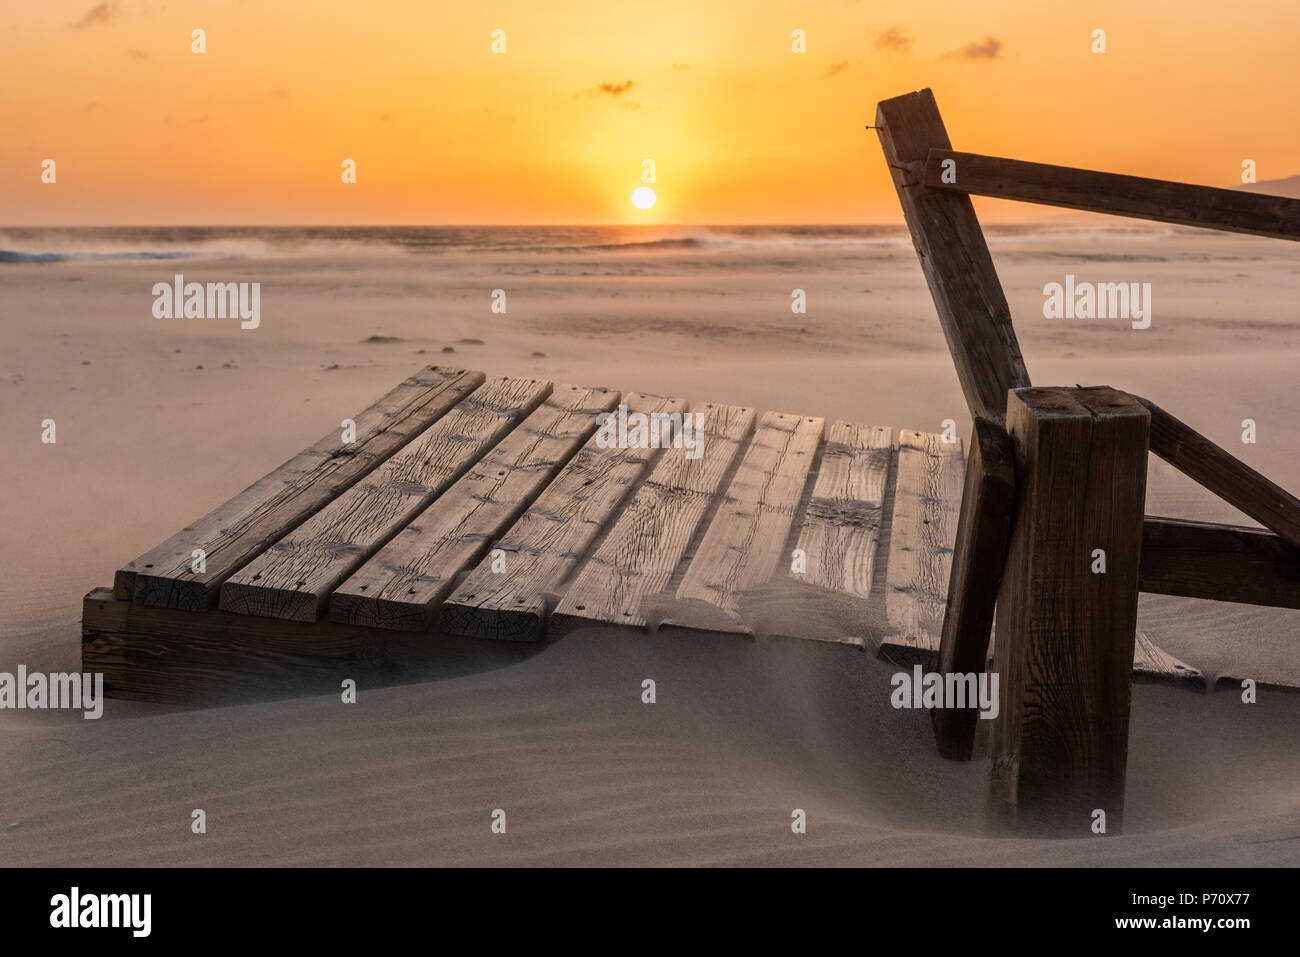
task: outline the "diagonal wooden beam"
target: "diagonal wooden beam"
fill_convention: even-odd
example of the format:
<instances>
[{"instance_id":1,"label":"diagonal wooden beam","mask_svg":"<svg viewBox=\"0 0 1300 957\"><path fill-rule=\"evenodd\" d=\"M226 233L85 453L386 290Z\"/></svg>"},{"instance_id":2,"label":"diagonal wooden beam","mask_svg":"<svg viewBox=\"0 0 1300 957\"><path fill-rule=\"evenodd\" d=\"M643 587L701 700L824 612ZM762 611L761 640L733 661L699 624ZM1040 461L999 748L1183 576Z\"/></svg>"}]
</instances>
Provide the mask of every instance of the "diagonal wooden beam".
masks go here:
<instances>
[{"instance_id":1,"label":"diagonal wooden beam","mask_svg":"<svg viewBox=\"0 0 1300 957\"><path fill-rule=\"evenodd\" d=\"M971 413L1001 424L1005 417L1008 390L1031 385L1013 327L1010 312L970 198L963 194L924 188L921 181L929 150L952 148L931 90L927 89L879 102L876 120L879 138L894 179L900 202L922 267Z\"/></svg>"},{"instance_id":2,"label":"diagonal wooden beam","mask_svg":"<svg viewBox=\"0 0 1300 957\"><path fill-rule=\"evenodd\" d=\"M1300 199L1044 164L936 148L929 151L924 166L923 181L926 188L1117 215L1166 223L1300 241Z\"/></svg>"},{"instance_id":3,"label":"diagonal wooden beam","mask_svg":"<svg viewBox=\"0 0 1300 957\"><path fill-rule=\"evenodd\" d=\"M1151 414L1150 450L1182 472L1291 544L1300 547L1300 500L1149 400L1134 396Z\"/></svg>"},{"instance_id":4,"label":"diagonal wooden beam","mask_svg":"<svg viewBox=\"0 0 1300 957\"><path fill-rule=\"evenodd\" d=\"M969 449L937 668L941 674L976 674L985 671L997 592L1002 578L1015 503L1015 461L1011 438L1003 427L984 418L976 418ZM931 710L937 746L942 757L960 760L970 760L979 716L974 708Z\"/></svg>"}]
</instances>

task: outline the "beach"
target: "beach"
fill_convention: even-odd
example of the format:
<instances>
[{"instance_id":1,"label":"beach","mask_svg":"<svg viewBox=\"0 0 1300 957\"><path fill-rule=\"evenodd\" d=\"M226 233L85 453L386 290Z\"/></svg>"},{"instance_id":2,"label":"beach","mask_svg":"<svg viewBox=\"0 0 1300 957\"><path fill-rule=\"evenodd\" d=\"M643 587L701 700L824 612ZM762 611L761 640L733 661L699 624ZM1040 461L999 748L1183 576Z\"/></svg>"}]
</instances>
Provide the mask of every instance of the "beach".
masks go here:
<instances>
[{"instance_id":1,"label":"beach","mask_svg":"<svg viewBox=\"0 0 1300 957\"><path fill-rule=\"evenodd\" d=\"M1263 687L1249 706L1232 687L1204 693L1155 684L1134 686L1124 835L1059 841L1008 839L983 832L986 762L951 763L936 756L928 714L889 707L890 666L868 654L815 642L670 639L581 630L514 662L440 679L360 688L355 706L325 694L194 710L110 700L97 722L73 712L0 712L0 863L11 865L425 864L1300 865L1300 693ZM259 478L424 365L434 364L934 432L949 418L964 438L971 423L912 244L901 226L882 227L402 230L0 230L0 380L7 453L0 465L7 502L0 563L0 670L79 670L81 597L121 566ZM1110 385L1151 399L1276 482L1300 490L1300 319L1295 310L1300 268L1290 243L1077 216L987 230L1028 368L1035 385ZM1143 595L1138 622L1158 646L1207 674L1300 686L1300 612ZM1043 286L1079 281L1151 283L1149 329L1122 319L1045 319ZM260 284L260 320L156 318L152 288L184 280ZM1255 524L1155 458L1149 468L1147 514ZM492 810L507 812L507 834L490 834ZM207 811L208 833L190 833L194 808ZM639 697L646 676L660 689L652 708ZM807 834L790 831L793 809L807 811ZM40 441L46 419L58 423L55 444ZM791 312L794 290L804 290L807 312Z\"/></svg>"}]
</instances>

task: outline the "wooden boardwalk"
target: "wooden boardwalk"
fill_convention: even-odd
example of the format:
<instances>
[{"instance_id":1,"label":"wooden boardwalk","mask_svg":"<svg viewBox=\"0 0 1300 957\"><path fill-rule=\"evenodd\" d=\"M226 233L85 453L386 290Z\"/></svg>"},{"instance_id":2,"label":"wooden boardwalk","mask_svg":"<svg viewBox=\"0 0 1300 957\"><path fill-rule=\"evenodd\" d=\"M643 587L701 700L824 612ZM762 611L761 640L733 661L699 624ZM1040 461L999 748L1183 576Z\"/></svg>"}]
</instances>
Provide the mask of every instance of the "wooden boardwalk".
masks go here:
<instances>
[{"instance_id":1,"label":"wooden boardwalk","mask_svg":"<svg viewBox=\"0 0 1300 957\"><path fill-rule=\"evenodd\" d=\"M396 673L442 646L492 645L518 653L582 627L704 635L817 639L873 651L896 664L934 663L942 627L963 481L963 444L933 434L734 406L431 367L408 379L355 418L355 440L333 433L117 572L113 587L90 592L83 613L83 668L103 672L109 695L187 702L310 674L338 675L360 666ZM661 441L609 442L601 422L620 413L692 419L693 430L663 431ZM1136 664L1149 677L1200 677L1144 640ZM774 624L772 609L798 612Z\"/></svg>"}]
</instances>

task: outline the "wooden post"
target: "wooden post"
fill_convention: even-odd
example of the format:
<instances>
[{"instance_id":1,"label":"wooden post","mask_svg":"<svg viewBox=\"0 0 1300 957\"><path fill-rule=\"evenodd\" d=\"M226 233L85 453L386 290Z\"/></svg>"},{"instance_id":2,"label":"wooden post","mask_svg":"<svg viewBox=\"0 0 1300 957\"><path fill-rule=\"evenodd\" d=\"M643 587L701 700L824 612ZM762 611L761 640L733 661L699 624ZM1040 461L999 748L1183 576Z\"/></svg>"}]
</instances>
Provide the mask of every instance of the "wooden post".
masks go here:
<instances>
[{"instance_id":1,"label":"wooden post","mask_svg":"<svg viewBox=\"0 0 1300 957\"><path fill-rule=\"evenodd\" d=\"M992 823L1038 834L1085 837L1098 832L1096 810L1105 812L1105 833L1118 833L1122 824L1129 716L1150 421L1150 413L1133 396L1105 387L1015 389L1009 397L1007 423L1014 443L1018 497L1005 571L998 599L993 671L999 674L1001 707L992 738L988 813Z\"/></svg>"},{"instance_id":2,"label":"wooden post","mask_svg":"<svg viewBox=\"0 0 1300 957\"><path fill-rule=\"evenodd\" d=\"M930 189L922 183L929 150L952 148L931 90L927 89L879 102L876 121L878 135L893 177L909 230L933 298L971 415L1003 423L1007 391L1031 385L1012 324L1010 312L970 198L963 194Z\"/></svg>"},{"instance_id":3,"label":"wooden post","mask_svg":"<svg viewBox=\"0 0 1300 957\"><path fill-rule=\"evenodd\" d=\"M977 674L985 671L996 596L1003 572L1015 497L1014 454L1009 435L1001 426L986 419L976 417L968 452L964 485L937 666L940 674ZM931 711L938 751L947 759L970 760L980 716L974 708L944 708Z\"/></svg>"}]
</instances>

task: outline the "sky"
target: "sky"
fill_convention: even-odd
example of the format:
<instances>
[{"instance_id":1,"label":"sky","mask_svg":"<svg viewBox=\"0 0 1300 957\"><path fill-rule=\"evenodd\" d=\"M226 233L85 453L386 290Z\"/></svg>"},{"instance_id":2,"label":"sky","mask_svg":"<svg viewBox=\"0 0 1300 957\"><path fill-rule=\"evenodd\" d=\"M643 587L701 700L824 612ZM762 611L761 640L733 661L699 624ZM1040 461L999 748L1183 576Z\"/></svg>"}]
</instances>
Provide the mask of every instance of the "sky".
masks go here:
<instances>
[{"instance_id":1,"label":"sky","mask_svg":"<svg viewBox=\"0 0 1300 957\"><path fill-rule=\"evenodd\" d=\"M1261 181L1300 173L1300 76L1293 44L1300 33L1300 4L1294 0L1069 2L1050 0L799 0L478 0L472 3L401 0L45 0L0 8L0 225L851 223L902 221L872 122L878 100L930 86L957 149L1212 185L1238 184L1243 159L1254 159ZM657 204L642 212L629 201L653 159ZM997 202L980 210L998 220L1026 219L1035 208ZM42 183L44 160L55 160L55 183ZM806 53L792 52L794 30L805 31ZM356 183L341 182L346 159L356 163ZM1097 29L1105 30L1106 53L1091 52ZM205 31L206 53L193 53L195 29ZM493 52L493 30L504 31L505 52Z\"/></svg>"}]
</instances>

